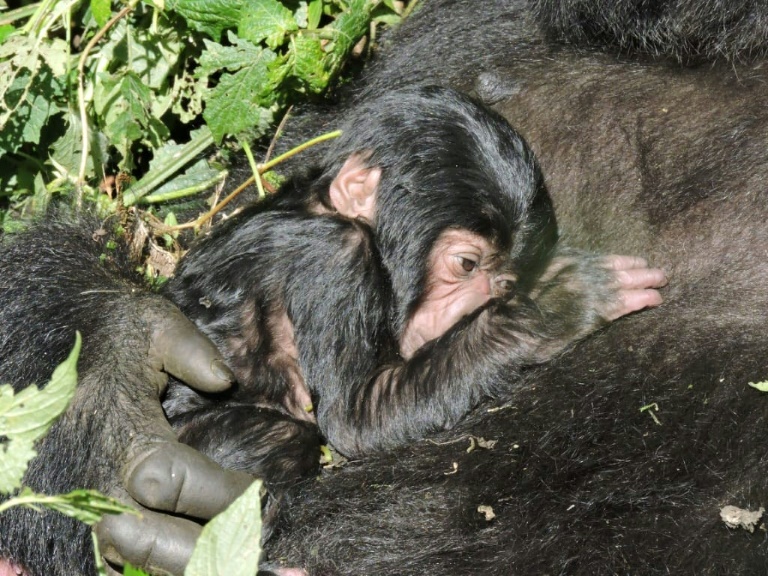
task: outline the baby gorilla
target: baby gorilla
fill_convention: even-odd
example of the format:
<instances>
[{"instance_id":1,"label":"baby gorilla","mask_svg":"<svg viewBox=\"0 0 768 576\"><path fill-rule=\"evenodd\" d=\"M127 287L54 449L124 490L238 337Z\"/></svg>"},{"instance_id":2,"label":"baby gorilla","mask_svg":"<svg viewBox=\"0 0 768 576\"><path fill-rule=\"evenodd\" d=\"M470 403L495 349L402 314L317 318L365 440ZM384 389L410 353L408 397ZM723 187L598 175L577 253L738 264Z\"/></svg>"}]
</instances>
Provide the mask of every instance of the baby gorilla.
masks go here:
<instances>
[{"instance_id":1,"label":"baby gorilla","mask_svg":"<svg viewBox=\"0 0 768 576\"><path fill-rule=\"evenodd\" d=\"M397 446L453 425L482 399L513 387L522 368L548 360L568 346L611 320L662 301L656 289L667 283L663 272L639 258L619 256L599 257L561 247L552 206L531 150L502 117L452 89L429 87L389 93L357 109L319 167L307 176L293 178L274 196L225 222L190 250L165 292L219 347L240 383L225 398L206 396L182 386L172 386L163 406L183 439L224 465L269 477L271 472L258 466L267 428L272 446L302 440L306 465L316 456L317 442L305 440L311 404L321 435L344 455L355 456Z\"/></svg>"}]
</instances>

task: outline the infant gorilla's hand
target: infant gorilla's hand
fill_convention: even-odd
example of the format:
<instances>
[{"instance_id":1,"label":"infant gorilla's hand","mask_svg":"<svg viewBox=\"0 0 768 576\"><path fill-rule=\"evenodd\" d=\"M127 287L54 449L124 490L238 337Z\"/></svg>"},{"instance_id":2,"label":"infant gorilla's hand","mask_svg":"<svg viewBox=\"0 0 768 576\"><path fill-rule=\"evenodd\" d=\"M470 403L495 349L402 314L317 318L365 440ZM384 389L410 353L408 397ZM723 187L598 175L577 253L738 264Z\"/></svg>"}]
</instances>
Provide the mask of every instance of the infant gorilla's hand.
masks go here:
<instances>
[{"instance_id":1,"label":"infant gorilla's hand","mask_svg":"<svg viewBox=\"0 0 768 576\"><path fill-rule=\"evenodd\" d=\"M649 307L657 306L662 303L662 298L657 289L667 285L667 279L663 270L656 268L650 268L646 260L639 257L615 255L610 255L602 258L602 266L612 273L613 283L608 285L616 289L616 299L607 301L601 314L606 320L611 321L630 313Z\"/></svg>"}]
</instances>

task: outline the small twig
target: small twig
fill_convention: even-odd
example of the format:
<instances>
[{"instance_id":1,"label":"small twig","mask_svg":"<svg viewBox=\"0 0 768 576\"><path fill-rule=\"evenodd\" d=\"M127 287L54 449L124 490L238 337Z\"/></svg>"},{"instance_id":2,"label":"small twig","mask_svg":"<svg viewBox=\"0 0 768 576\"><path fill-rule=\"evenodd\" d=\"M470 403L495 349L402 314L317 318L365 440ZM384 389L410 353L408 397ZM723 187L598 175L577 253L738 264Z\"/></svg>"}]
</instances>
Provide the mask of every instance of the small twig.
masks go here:
<instances>
[{"instance_id":1,"label":"small twig","mask_svg":"<svg viewBox=\"0 0 768 576\"><path fill-rule=\"evenodd\" d=\"M267 163L271 156L274 151L277 141L283 130L289 118L293 108L292 104L286 111L277 127L277 128L270 142L270 144L267 150L264 158L263 163Z\"/></svg>"},{"instance_id":2,"label":"small twig","mask_svg":"<svg viewBox=\"0 0 768 576\"><path fill-rule=\"evenodd\" d=\"M640 410L641 413L647 411L651 416L654 421L657 425L661 425L660 421L657 417L654 412L659 410L658 404L654 402L654 403L649 404L641 407Z\"/></svg>"},{"instance_id":3,"label":"small twig","mask_svg":"<svg viewBox=\"0 0 768 576\"><path fill-rule=\"evenodd\" d=\"M434 445L439 446L443 446L453 444L464 441L467 437L467 435L463 435L456 439L444 442L438 442L434 440L430 439L427 439L427 441ZM471 436L468 437L471 438Z\"/></svg>"},{"instance_id":4,"label":"small twig","mask_svg":"<svg viewBox=\"0 0 768 576\"><path fill-rule=\"evenodd\" d=\"M193 221L171 227L169 227L169 231L195 228L200 226L212 218L218 213L230 202L238 195L255 181L256 177L251 176L209 211ZM319 136L302 144L270 161L258 167L257 172L260 175L299 153L313 146L334 138L340 137L341 133L340 129Z\"/></svg>"},{"instance_id":5,"label":"small twig","mask_svg":"<svg viewBox=\"0 0 768 576\"><path fill-rule=\"evenodd\" d=\"M296 155L311 147L326 141L337 138L342 134L341 129L323 134L304 143L296 147L289 151L282 154L273 160L264 163L261 167L260 173L263 173Z\"/></svg>"}]
</instances>

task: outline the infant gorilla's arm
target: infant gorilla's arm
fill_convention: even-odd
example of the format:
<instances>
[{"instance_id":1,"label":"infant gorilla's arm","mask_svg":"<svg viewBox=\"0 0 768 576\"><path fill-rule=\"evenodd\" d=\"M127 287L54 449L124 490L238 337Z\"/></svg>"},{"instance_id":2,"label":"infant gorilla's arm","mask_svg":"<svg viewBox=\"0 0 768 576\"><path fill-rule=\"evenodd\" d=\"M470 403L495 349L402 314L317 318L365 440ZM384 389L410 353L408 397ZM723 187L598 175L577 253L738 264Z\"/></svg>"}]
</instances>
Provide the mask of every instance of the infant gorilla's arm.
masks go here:
<instances>
[{"instance_id":1,"label":"infant gorilla's arm","mask_svg":"<svg viewBox=\"0 0 768 576\"><path fill-rule=\"evenodd\" d=\"M378 350L396 348L391 341L371 339L378 328L374 320L387 312L376 307L377 283L330 283L313 292L326 294L322 301L307 302L301 292L296 293L308 315L293 314L296 333L314 335L298 345L309 388L318 396L317 415L319 426L331 443L346 455L358 455L399 445L441 429L450 428L485 396L501 396L518 378L520 369L552 358L570 344L620 316L661 303L657 289L667 282L662 270L649 268L642 259L622 256L601 257L567 255L555 259L530 294L515 293L514 284L489 291L477 287L492 285L509 274L483 267L483 261L468 273L458 260L454 281L432 280L433 270L427 275L429 290L408 325L410 330L419 331L425 343L410 353L402 349L384 358L377 356ZM346 260L342 249L328 250L328 262L337 270L347 270L358 264L356 278L375 278L370 267L360 266L359 253L345 252L353 261ZM434 307L435 321L429 323L422 309ZM358 314L362 303L372 311L376 314ZM322 322L337 310L346 310L333 316L333 322ZM413 341L406 332L402 340Z\"/></svg>"}]
</instances>

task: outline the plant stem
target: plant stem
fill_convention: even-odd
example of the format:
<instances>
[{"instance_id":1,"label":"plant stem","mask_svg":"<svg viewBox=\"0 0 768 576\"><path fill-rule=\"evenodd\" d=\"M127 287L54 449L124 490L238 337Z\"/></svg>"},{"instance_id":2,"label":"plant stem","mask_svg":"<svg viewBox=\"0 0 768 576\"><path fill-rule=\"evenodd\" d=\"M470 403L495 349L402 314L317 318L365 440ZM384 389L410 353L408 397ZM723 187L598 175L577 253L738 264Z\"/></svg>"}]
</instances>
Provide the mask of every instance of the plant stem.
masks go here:
<instances>
[{"instance_id":1,"label":"plant stem","mask_svg":"<svg viewBox=\"0 0 768 576\"><path fill-rule=\"evenodd\" d=\"M36 3L25 6L6 12L0 20L0 26L14 23L16 21L32 16L36 11L40 3Z\"/></svg>"},{"instance_id":2,"label":"plant stem","mask_svg":"<svg viewBox=\"0 0 768 576\"><path fill-rule=\"evenodd\" d=\"M191 196L210 188L218 184L225 179L228 174L226 170L222 170L218 175L204 182L181 189L160 193L154 193L143 197L143 202L151 204L180 199Z\"/></svg>"},{"instance_id":3,"label":"plant stem","mask_svg":"<svg viewBox=\"0 0 768 576\"><path fill-rule=\"evenodd\" d=\"M86 107L84 85L85 67L85 63L92 49L115 24L133 10L139 0L133 0L108 21L94 36L88 43L84 49L80 57L78 67L78 101L81 123L82 138L81 145L81 160L78 175L78 207L80 203L81 193L80 191L85 179L85 174L87 167L87 161L89 153L89 141L88 120Z\"/></svg>"}]
</instances>

